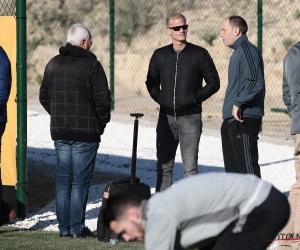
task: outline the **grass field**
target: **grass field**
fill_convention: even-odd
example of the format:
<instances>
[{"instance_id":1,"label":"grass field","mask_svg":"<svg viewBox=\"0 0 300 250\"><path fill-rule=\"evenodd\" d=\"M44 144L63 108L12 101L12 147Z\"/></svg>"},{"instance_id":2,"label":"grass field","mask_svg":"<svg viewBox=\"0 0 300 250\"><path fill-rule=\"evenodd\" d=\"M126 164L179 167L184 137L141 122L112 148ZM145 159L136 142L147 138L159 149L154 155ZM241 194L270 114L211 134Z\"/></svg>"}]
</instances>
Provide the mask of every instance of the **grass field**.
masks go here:
<instances>
[{"instance_id":1,"label":"grass field","mask_svg":"<svg viewBox=\"0 0 300 250\"><path fill-rule=\"evenodd\" d=\"M63 250L92 250L97 249L102 250L144 250L144 245L138 242L136 243L125 243L115 244L101 243L96 239L82 239L60 238L57 232L33 231L16 229L12 228L4 227L0 228L0 249L5 250L23 249L30 250L48 250L52 249Z\"/></svg>"}]
</instances>

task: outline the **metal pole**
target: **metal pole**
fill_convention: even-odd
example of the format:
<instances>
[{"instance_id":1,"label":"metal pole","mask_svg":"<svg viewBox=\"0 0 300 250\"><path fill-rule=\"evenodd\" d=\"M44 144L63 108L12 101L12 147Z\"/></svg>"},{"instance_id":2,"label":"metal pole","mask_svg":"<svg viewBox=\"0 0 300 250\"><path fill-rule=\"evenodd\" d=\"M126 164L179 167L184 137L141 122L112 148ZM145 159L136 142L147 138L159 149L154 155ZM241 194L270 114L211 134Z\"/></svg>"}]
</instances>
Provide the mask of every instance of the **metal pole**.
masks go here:
<instances>
[{"instance_id":1,"label":"metal pole","mask_svg":"<svg viewBox=\"0 0 300 250\"><path fill-rule=\"evenodd\" d=\"M112 103L111 106L111 110L114 110L114 52L114 44L115 40L114 33L115 33L114 26L114 4L114 0L110 0L110 87Z\"/></svg>"},{"instance_id":2,"label":"metal pole","mask_svg":"<svg viewBox=\"0 0 300 250\"><path fill-rule=\"evenodd\" d=\"M257 17L258 18L257 25L258 25L257 28L257 39L258 39L257 41L258 47L262 54L262 34L263 30L262 29L263 23L262 18L263 20L262 3L263 0L258 0Z\"/></svg>"},{"instance_id":3,"label":"metal pole","mask_svg":"<svg viewBox=\"0 0 300 250\"><path fill-rule=\"evenodd\" d=\"M132 158L131 165L131 183L135 183L136 171L136 167L137 153L137 149L138 131L138 125L139 121L137 116L134 121L134 125L133 142Z\"/></svg>"},{"instance_id":4,"label":"metal pole","mask_svg":"<svg viewBox=\"0 0 300 250\"><path fill-rule=\"evenodd\" d=\"M264 0L258 0L257 11L257 42L258 48L262 54L262 32L263 20L262 22L263 17L262 6L262 1ZM260 131L262 134L262 126L261 124Z\"/></svg>"},{"instance_id":5,"label":"metal pole","mask_svg":"<svg viewBox=\"0 0 300 250\"><path fill-rule=\"evenodd\" d=\"M138 132L138 128L139 120L137 120L145 115L141 113L131 113L130 116L135 117L134 124L133 142L132 156L131 167L131 183L135 183L136 177L136 168L137 152L137 148Z\"/></svg>"},{"instance_id":6,"label":"metal pole","mask_svg":"<svg viewBox=\"0 0 300 250\"><path fill-rule=\"evenodd\" d=\"M27 74L26 69L27 69L26 58L26 0L16 0L16 12L17 34L17 99L16 97L17 105L17 145L16 149L17 159L17 211L18 217L23 218L26 216L27 212L27 86L26 82L27 78Z\"/></svg>"}]
</instances>

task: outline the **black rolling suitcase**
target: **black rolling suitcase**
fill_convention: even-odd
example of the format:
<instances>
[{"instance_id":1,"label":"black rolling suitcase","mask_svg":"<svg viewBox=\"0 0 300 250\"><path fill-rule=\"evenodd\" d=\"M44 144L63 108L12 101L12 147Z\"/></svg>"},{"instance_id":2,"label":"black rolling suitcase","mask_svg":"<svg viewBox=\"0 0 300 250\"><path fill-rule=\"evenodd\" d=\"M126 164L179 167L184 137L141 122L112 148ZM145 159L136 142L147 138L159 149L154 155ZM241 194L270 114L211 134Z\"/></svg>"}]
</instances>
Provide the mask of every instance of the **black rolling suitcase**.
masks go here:
<instances>
[{"instance_id":1,"label":"black rolling suitcase","mask_svg":"<svg viewBox=\"0 0 300 250\"><path fill-rule=\"evenodd\" d=\"M102 220L102 208L105 207L108 197L115 194L126 193L130 193L138 196L144 199L149 199L151 195L150 188L149 186L143 183L140 183L140 179L136 177L136 154L137 148L138 128L139 118L143 116L143 114L137 113L129 114L135 118L134 123L133 144L131 166L131 176L127 178L124 178L118 181L109 181L105 187L103 193L102 202L102 206L99 213L97 223L97 237L98 241L105 242L109 242L113 244L125 241L108 228L103 225Z\"/></svg>"}]
</instances>

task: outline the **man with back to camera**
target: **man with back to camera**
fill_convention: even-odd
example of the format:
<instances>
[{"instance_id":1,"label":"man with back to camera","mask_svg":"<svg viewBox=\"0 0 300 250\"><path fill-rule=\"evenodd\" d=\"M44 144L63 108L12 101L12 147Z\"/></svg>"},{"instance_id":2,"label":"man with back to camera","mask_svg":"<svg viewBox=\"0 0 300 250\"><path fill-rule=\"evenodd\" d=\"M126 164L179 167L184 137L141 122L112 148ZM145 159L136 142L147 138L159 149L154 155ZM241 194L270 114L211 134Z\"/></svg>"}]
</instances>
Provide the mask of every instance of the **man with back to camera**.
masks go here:
<instances>
[{"instance_id":1,"label":"man with back to camera","mask_svg":"<svg viewBox=\"0 0 300 250\"><path fill-rule=\"evenodd\" d=\"M260 169L258 162L258 150L257 146L258 136L261 126L264 113L265 82L264 79L264 63L260 52L257 47L250 43L246 34L248 29L248 25L242 17L233 15L227 18L223 21L220 35L225 45L233 49L234 51L230 59L228 71L228 84L223 105L222 114L224 120L221 127L221 135L224 163L226 172L230 172L254 174L259 177L261 176Z\"/></svg>"},{"instance_id":2,"label":"man with back to camera","mask_svg":"<svg viewBox=\"0 0 300 250\"><path fill-rule=\"evenodd\" d=\"M112 196L108 198L107 204L102 214L104 224L112 229L115 233L120 235L127 241L135 240L144 241L146 250L180 250L184 249L221 250L265 250L288 220L290 210L286 197L269 183L253 175L248 175L232 173L225 174L209 173L186 178L178 182L173 186L152 196L149 200L142 200L129 194Z\"/></svg>"},{"instance_id":3,"label":"man with back to camera","mask_svg":"<svg viewBox=\"0 0 300 250\"><path fill-rule=\"evenodd\" d=\"M291 120L290 129L290 133L295 143L294 153L295 161L295 167L296 179L294 184L291 188L288 200L289 200L291 208L291 215L289 220L287 224L281 233L293 238L295 240L285 240L279 242L278 250L289 250L300 249L300 242L299 238L300 234L300 168L300 94L300 71L299 73L300 65L300 42L298 42L291 47L286 56L283 63L283 79L282 92L284 104L286 105L288 114L289 114Z\"/></svg>"},{"instance_id":4,"label":"man with back to camera","mask_svg":"<svg viewBox=\"0 0 300 250\"><path fill-rule=\"evenodd\" d=\"M40 89L40 102L50 116L51 122L50 126L51 136L54 141L57 157L56 207L56 212L59 225L60 237L82 238L95 236L85 224L85 213L89 190L93 174L98 147L106 125L110 120L110 108L111 100L106 75L102 66L93 53L89 51L92 44L92 37L89 30L83 24L72 24L67 32L67 44L59 49L59 54L50 60L46 67L43 80Z\"/></svg>"},{"instance_id":5,"label":"man with back to camera","mask_svg":"<svg viewBox=\"0 0 300 250\"><path fill-rule=\"evenodd\" d=\"M188 27L185 16L180 13L173 13L168 16L166 21L167 27L167 32L172 40L172 44L166 46L155 50L150 60L146 83L148 91L153 100L160 105L159 115L156 132L157 166L157 173L156 192L161 191L172 185L172 178L175 156L179 142L184 170L184 177L190 176L198 174L198 155L200 138L202 131L202 103L218 91L220 87L220 80L214 63L207 50L199 46L193 44L186 41ZM203 79L205 80L206 84L203 88Z\"/></svg>"}]
</instances>

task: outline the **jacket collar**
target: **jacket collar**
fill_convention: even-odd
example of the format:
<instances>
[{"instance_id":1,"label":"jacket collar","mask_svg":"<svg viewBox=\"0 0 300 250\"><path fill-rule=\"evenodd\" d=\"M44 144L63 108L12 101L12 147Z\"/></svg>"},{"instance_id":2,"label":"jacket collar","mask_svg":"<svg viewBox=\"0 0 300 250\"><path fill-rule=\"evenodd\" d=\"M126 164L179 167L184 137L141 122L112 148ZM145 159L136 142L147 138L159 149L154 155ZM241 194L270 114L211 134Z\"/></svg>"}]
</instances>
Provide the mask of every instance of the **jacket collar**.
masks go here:
<instances>
[{"instance_id":1,"label":"jacket collar","mask_svg":"<svg viewBox=\"0 0 300 250\"><path fill-rule=\"evenodd\" d=\"M189 47L190 43L188 42L186 42L186 46L185 47L182 51L188 50L186 49ZM173 46L173 44L170 44L169 47L172 52L175 52Z\"/></svg>"},{"instance_id":2,"label":"jacket collar","mask_svg":"<svg viewBox=\"0 0 300 250\"><path fill-rule=\"evenodd\" d=\"M248 41L248 38L246 34L245 34L241 36L230 46L228 46L234 50L236 50L239 45L244 41Z\"/></svg>"},{"instance_id":3,"label":"jacket collar","mask_svg":"<svg viewBox=\"0 0 300 250\"><path fill-rule=\"evenodd\" d=\"M93 53L80 47L72 45L69 43L68 43L64 46L60 47L59 51L60 55L64 56L81 57L92 57L97 58Z\"/></svg>"}]
</instances>

